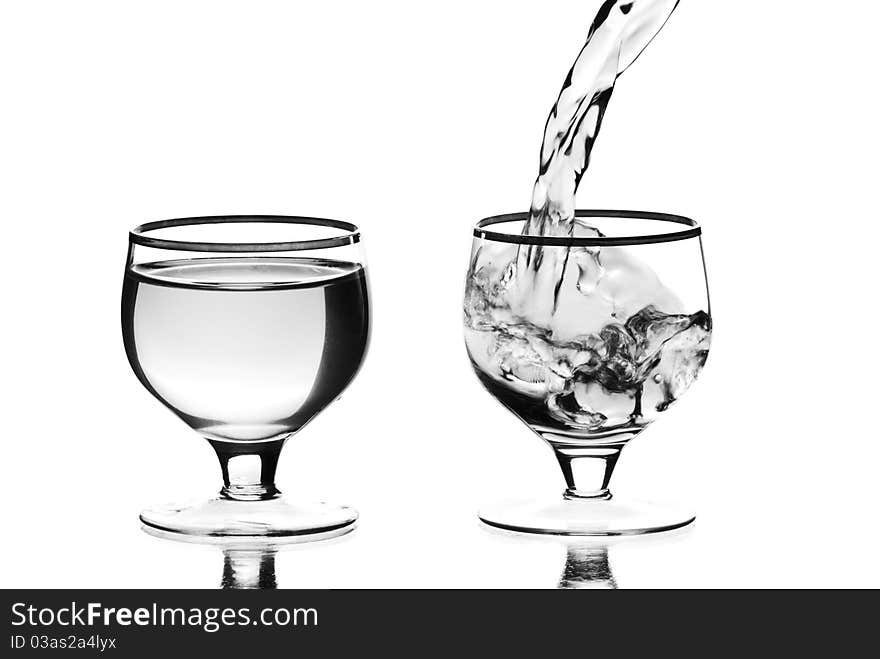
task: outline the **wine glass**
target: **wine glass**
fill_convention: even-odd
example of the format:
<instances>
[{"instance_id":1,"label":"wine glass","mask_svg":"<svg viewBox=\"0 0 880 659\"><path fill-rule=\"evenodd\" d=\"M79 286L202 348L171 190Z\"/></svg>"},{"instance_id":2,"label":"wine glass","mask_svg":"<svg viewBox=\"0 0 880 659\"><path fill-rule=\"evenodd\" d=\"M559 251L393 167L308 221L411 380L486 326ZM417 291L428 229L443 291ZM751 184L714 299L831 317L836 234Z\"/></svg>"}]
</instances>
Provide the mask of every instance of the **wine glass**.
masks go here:
<instances>
[{"instance_id":1,"label":"wine glass","mask_svg":"<svg viewBox=\"0 0 880 659\"><path fill-rule=\"evenodd\" d=\"M144 524L163 531L198 536L273 537L326 537L350 530L358 517L354 509L320 503L287 502L274 484L278 458L284 443L341 394L359 371L369 343L370 316L366 270L357 227L347 222L314 218L256 215L185 218L147 223L131 230L122 296L122 326L125 349L133 371L147 390L211 444L219 460L224 483L217 498L191 506L167 506L148 509L139 516Z\"/></svg>"},{"instance_id":2,"label":"wine glass","mask_svg":"<svg viewBox=\"0 0 880 659\"><path fill-rule=\"evenodd\" d=\"M479 517L486 524L513 531L567 535L619 535L648 533L681 527L696 519L692 512L673 506L612 498L608 485L622 449L685 393L699 374L708 356L712 326L700 228L695 221L676 215L630 211L578 211L566 235L538 236L522 234L528 214L510 214L483 219L475 228L464 306L465 345L475 372L486 389L553 448L567 486L561 499L504 503L481 509Z\"/></svg>"}]
</instances>

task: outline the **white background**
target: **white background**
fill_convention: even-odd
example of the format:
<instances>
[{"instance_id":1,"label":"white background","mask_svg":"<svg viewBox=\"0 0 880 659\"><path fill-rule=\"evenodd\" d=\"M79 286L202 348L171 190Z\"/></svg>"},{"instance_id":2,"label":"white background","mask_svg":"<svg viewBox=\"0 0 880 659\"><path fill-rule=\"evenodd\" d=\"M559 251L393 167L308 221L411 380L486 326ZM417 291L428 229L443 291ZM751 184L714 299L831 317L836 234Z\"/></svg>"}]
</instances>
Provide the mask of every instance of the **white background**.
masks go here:
<instances>
[{"instance_id":1,"label":"white background","mask_svg":"<svg viewBox=\"0 0 880 659\"><path fill-rule=\"evenodd\" d=\"M598 1L481 2L47 1L4 1L0 13L0 230L2 241L2 587L217 587L223 562L218 549L162 541L141 533L136 513L151 503L211 495L220 482L212 449L142 389L126 363L119 330L119 300L128 229L146 220L219 213L289 213L349 219L363 228L374 297L374 338L365 367L349 390L285 448L277 482L289 495L351 503L361 511L361 526L345 539L287 550L277 556L278 585L289 587L554 587L561 576L566 546L554 539L521 539L489 533L474 518L479 503L520 494L561 492L561 476L549 449L480 388L465 359L459 304L474 220L527 207L545 117L584 38ZM678 212L700 220L704 233L716 330L707 370L689 395L625 451L614 482L618 493L690 501L700 512L695 528L671 536L619 542L609 548L611 568L620 587L880 587L878 514L877 337L877 3L684 1L660 37L620 81L578 205Z\"/></svg>"}]
</instances>

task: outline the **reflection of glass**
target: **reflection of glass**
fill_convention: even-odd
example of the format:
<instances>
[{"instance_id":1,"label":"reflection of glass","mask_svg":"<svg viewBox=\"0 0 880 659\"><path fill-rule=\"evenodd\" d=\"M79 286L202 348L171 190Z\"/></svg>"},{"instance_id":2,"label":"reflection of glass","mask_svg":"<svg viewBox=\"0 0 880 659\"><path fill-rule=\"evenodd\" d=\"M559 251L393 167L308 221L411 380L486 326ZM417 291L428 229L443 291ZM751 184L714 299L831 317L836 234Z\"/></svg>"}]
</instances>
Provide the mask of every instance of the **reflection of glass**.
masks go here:
<instances>
[{"instance_id":1,"label":"reflection of glass","mask_svg":"<svg viewBox=\"0 0 880 659\"><path fill-rule=\"evenodd\" d=\"M610 565L607 545L602 544L586 545L574 545L568 545L565 564L558 587L562 589L617 589L617 585Z\"/></svg>"},{"instance_id":2,"label":"reflection of glass","mask_svg":"<svg viewBox=\"0 0 880 659\"><path fill-rule=\"evenodd\" d=\"M277 589L277 584L275 568L276 547L270 545L264 548L256 547L235 548L231 547L223 550L224 563L221 589Z\"/></svg>"},{"instance_id":3,"label":"reflection of glass","mask_svg":"<svg viewBox=\"0 0 880 659\"><path fill-rule=\"evenodd\" d=\"M178 219L144 224L131 232L122 299L122 323L125 348L133 370L145 388L210 443L219 458L224 482L219 497L199 505L156 508L142 512L141 521L160 530L199 536L272 537L326 533L353 525L358 515L351 508L285 502L273 480L283 444L344 390L361 366L369 340L369 307L366 275L358 230L350 223L310 218L270 216L232 216Z\"/></svg>"},{"instance_id":4,"label":"reflection of glass","mask_svg":"<svg viewBox=\"0 0 880 659\"><path fill-rule=\"evenodd\" d=\"M509 581L504 587L528 587L570 589L666 588L695 583L695 575L691 572L693 527L689 526L662 534L630 535L611 537L585 537L513 532L484 524L483 530L496 545L491 562L493 566L504 565L519 566L512 576L519 581Z\"/></svg>"},{"instance_id":5,"label":"reflection of glass","mask_svg":"<svg viewBox=\"0 0 880 659\"><path fill-rule=\"evenodd\" d=\"M151 526L145 525L141 528L145 533L153 537L191 545L215 547L221 551L223 556L222 576L220 580L220 589L274 589L278 587L276 572L276 557L279 552L307 547L315 547L316 543L322 544L343 541L353 526L319 534L270 538L254 536L216 536L194 535L163 531Z\"/></svg>"},{"instance_id":6,"label":"reflection of glass","mask_svg":"<svg viewBox=\"0 0 880 659\"><path fill-rule=\"evenodd\" d=\"M475 230L464 304L466 345L473 366L483 386L553 448L567 485L562 500L506 504L484 509L479 516L488 524L509 530L570 535L607 535L636 534L677 528L694 520L689 512L647 503L612 500L608 484L623 447L688 390L705 363L711 335L710 311L699 226L687 218L663 214L614 211L578 211L570 236L522 235L526 214L500 216L481 221Z\"/></svg>"}]
</instances>

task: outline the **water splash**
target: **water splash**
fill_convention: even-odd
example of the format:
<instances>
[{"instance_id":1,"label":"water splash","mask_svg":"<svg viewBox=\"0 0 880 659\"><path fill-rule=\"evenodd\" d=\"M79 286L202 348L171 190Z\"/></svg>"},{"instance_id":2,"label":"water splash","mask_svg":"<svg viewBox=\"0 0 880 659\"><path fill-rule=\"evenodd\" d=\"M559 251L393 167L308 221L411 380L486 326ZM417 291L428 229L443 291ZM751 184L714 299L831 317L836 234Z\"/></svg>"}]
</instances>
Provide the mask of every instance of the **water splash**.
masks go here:
<instances>
[{"instance_id":1,"label":"water splash","mask_svg":"<svg viewBox=\"0 0 880 659\"><path fill-rule=\"evenodd\" d=\"M590 158L618 78L630 67L663 27L680 0L606 0L593 21L586 42L569 73L546 122L540 156L539 173L533 189L529 218L523 229L524 235L571 236L578 223L575 218L575 199L577 190L590 163ZM543 249L539 246L524 246L519 251L517 260L518 288L520 295L543 300L544 320L555 311L569 253ZM582 230L589 235L591 227L581 224Z\"/></svg>"},{"instance_id":2,"label":"water splash","mask_svg":"<svg viewBox=\"0 0 880 659\"><path fill-rule=\"evenodd\" d=\"M676 294L665 287L650 267L629 251L621 248L551 247L523 245L508 260L474 252L468 276L464 310L468 350L477 373L491 392L533 427L569 428L586 436L596 436L610 431L643 428L688 389L705 362L711 337L711 318L703 311L687 314ZM547 120L530 212L522 232L526 235L600 237L600 231L575 217L575 194L588 167L591 154L618 77L628 69L660 31L678 4L678 0L605 0L593 22L586 43L573 66Z\"/></svg>"}]
</instances>

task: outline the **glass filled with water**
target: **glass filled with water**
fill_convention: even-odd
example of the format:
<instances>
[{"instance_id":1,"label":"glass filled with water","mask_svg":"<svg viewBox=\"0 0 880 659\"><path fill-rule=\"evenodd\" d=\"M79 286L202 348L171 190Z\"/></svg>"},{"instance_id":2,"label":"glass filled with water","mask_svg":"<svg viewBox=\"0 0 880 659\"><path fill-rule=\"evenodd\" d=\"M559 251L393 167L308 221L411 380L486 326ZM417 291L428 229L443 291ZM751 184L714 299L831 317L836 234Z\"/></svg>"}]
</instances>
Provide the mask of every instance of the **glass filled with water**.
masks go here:
<instances>
[{"instance_id":1,"label":"glass filled with water","mask_svg":"<svg viewBox=\"0 0 880 659\"><path fill-rule=\"evenodd\" d=\"M132 369L142 384L155 397L212 445L219 459L224 483L218 497L192 506L162 506L143 511L140 518L146 525L163 531L201 536L269 537L334 535L350 530L358 517L354 509L320 503L295 503L282 498L273 478L283 444L342 393L360 369L369 343L370 311L366 270L358 229L348 222L312 218L277 216L227 216L175 219L144 224L131 231L122 296L122 326L125 349Z\"/></svg>"}]
</instances>

